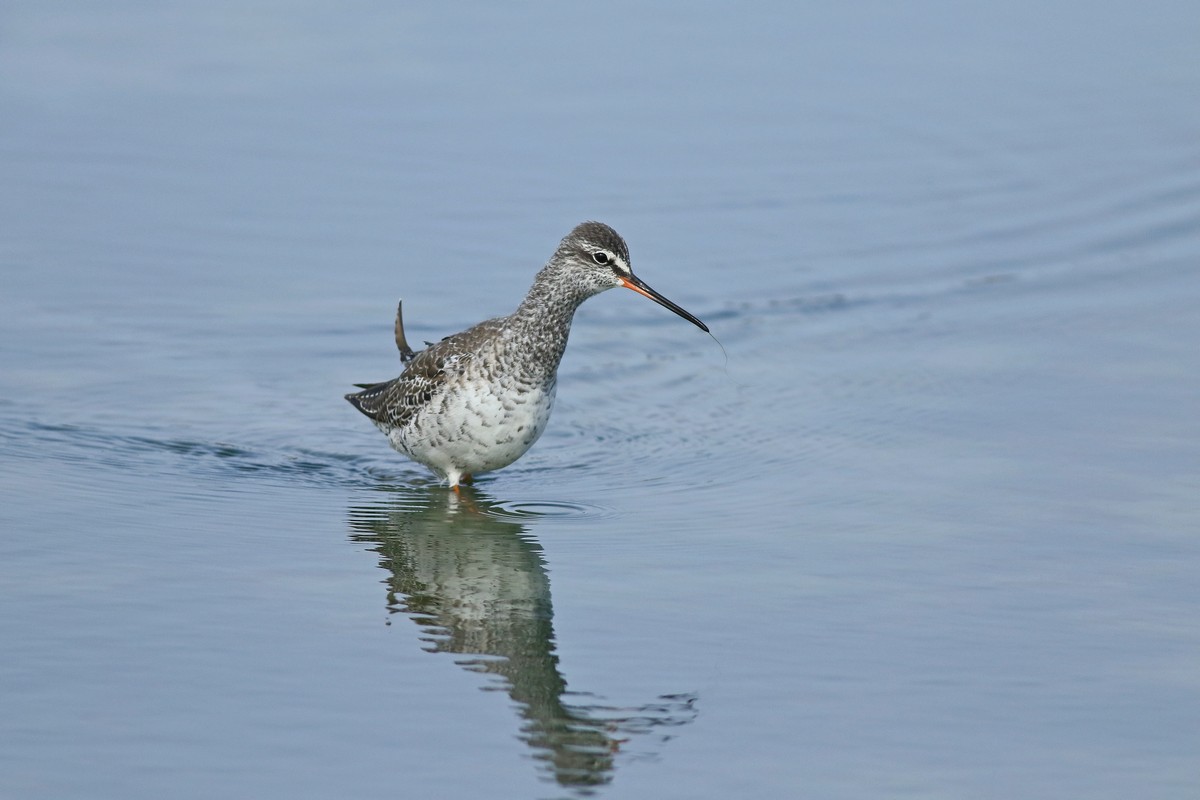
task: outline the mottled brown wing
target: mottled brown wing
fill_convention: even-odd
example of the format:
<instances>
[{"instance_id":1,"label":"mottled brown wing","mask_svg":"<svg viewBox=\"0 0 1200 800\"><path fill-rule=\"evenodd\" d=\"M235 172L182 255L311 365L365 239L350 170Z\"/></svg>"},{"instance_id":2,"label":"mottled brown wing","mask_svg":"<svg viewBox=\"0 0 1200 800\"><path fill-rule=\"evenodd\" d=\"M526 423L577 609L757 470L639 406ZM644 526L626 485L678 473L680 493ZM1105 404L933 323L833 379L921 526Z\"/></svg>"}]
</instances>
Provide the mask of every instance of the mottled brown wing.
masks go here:
<instances>
[{"instance_id":1,"label":"mottled brown wing","mask_svg":"<svg viewBox=\"0 0 1200 800\"><path fill-rule=\"evenodd\" d=\"M416 354L399 377L389 381L366 385L363 391L345 395L346 399L362 413L374 421L394 427L401 427L445 385L448 373L457 373L476 352L480 338L493 332L496 321L488 320L467 330L444 339Z\"/></svg>"},{"instance_id":2,"label":"mottled brown wing","mask_svg":"<svg viewBox=\"0 0 1200 800\"><path fill-rule=\"evenodd\" d=\"M433 394L445 383L444 357L440 357L433 347L416 354L402 375L392 380L367 386L363 391L346 395L346 399L362 413L373 420L394 427L403 426L420 407L430 402Z\"/></svg>"}]
</instances>

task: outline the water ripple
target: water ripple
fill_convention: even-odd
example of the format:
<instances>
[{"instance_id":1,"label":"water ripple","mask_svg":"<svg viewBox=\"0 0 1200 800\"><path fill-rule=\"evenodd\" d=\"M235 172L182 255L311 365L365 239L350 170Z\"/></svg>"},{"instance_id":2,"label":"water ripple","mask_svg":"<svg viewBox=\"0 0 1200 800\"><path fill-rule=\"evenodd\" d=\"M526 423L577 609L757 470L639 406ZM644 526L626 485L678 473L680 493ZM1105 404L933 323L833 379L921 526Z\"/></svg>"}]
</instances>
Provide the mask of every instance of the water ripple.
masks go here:
<instances>
[{"instance_id":1,"label":"water ripple","mask_svg":"<svg viewBox=\"0 0 1200 800\"><path fill-rule=\"evenodd\" d=\"M14 464L24 460L59 461L83 465L96 465L110 470L155 473L166 471L214 477L241 478L249 474L289 484L300 482L312 485L357 487L375 485L381 476L360 457L296 447L258 447L221 441L171 437L107 430L97 426L39 422L12 418L0 420L0 451L14 458Z\"/></svg>"},{"instance_id":2,"label":"water ripple","mask_svg":"<svg viewBox=\"0 0 1200 800\"><path fill-rule=\"evenodd\" d=\"M534 518L547 518L555 520L591 520L611 518L616 515L616 511L609 507L599 505L574 502L546 500L530 500L528 501L499 501L488 507L484 513L496 518L518 521Z\"/></svg>"}]
</instances>

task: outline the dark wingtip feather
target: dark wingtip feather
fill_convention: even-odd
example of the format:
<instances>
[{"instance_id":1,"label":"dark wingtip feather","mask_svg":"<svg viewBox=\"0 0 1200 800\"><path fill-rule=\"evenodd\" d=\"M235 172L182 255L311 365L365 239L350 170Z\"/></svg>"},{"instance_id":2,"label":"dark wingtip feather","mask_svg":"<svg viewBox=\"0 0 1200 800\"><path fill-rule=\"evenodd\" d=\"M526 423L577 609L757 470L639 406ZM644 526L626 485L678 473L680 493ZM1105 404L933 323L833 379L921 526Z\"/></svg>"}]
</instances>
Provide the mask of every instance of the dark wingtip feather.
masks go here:
<instances>
[{"instance_id":1,"label":"dark wingtip feather","mask_svg":"<svg viewBox=\"0 0 1200 800\"><path fill-rule=\"evenodd\" d=\"M379 420L381 414L386 411L385 395L394 381L386 381L372 384L354 384L364 391L344 395L345 399L363 414L374 420Z\"/></svg>"},{"instance_id":2,"label":"dark wingtip feather","mask_svg":"<svg viewBox=\"0 0 1200 800\"><path fill-rule=\"evenodd\" d=\"M353 405L357 409L365 414L368 413L363 406L363 401L362 392L344 394L345 399ZM354 384L365 390L370 388L370 384L366 385Z\"/></svg>"}]
</instances>

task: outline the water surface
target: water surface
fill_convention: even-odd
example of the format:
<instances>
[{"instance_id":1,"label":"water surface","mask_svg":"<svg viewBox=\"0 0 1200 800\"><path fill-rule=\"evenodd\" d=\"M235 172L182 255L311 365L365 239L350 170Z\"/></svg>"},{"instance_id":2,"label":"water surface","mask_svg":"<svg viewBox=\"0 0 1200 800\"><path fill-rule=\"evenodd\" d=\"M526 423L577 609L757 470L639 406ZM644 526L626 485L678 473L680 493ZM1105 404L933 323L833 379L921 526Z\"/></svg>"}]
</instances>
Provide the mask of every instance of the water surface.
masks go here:
<instances>
[{"instance_id":1,"label":"water surface","mask_svg":"<svg viewBox=\"0 0 1200 800\"><path fill-rule=\"evenodd\" d=\"M225 4L165 7L9 4L0 15L0 453L0 795L19 798L344 796L519 797L1194 797L1199 769L1200 383L1196 344L1200 339L1200 13L1188 2L1147 5L1012 4L985 10L930 3L838 9L615 6L423 9L367 4L348 11ZM624 233L639 275L710 325L724 349L662 308L624 291L592 299L578 313L549 430L527 457L457 496L395 453L340 395L399 372L390 319L402 295L411 341L433 340L513 308L562 234L593 217Z\"/></svg>"}]
</instances>

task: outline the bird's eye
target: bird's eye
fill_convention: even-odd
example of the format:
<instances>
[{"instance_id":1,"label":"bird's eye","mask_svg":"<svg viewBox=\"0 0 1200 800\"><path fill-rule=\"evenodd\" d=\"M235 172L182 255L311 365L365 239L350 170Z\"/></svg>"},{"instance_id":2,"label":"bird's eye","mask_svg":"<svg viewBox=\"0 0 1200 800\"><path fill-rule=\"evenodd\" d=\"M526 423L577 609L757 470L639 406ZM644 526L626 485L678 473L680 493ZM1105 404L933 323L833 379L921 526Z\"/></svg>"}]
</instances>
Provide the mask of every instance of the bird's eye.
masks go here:
<instances>
[{"instance_id":1,"label":"bird's eye","mask_svg":"<svg viewBox=\"0 0 1200 800\"><path fill-rule=\"evenodd\" d=\"M600 250L592 253L592 258L594 262L600 265L608 265L611 260L609 254L604 251Z\"/></svg>"}]
</instances>

